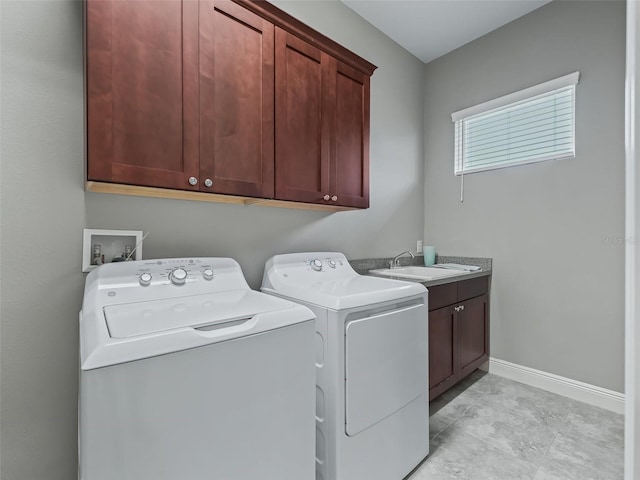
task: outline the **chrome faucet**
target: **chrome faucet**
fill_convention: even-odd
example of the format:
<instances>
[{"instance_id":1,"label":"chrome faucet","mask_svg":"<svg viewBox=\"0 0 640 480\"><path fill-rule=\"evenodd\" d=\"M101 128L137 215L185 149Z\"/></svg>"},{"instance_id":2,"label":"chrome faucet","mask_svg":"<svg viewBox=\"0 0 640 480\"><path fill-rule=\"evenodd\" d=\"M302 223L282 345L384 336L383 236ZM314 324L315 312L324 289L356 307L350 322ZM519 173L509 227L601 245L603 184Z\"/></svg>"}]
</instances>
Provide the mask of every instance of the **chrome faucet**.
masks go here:
<instances>
[{"instance_id":1,"label":"chrome faucet","mask_svg":"<svg viewBox=\"0 0 640 480\"><path fill-rule=\"evenodd\" d=\"M403 256L407 255L407 254L411 256L411 258L415 258L414 254L410 251L406 251L394 257L392 261L389 262L389 268L391 269L396 268L400 268L400 266L399 259Z\"/></svg>"}]
</instances>

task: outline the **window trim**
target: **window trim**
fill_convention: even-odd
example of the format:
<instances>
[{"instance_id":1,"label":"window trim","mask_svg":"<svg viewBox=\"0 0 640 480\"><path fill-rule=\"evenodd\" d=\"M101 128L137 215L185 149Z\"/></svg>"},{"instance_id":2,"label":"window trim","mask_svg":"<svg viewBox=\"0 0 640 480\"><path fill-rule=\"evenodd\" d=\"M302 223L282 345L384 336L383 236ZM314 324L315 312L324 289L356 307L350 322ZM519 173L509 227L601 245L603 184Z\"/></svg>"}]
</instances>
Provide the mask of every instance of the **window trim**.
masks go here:
<instances>
[{"instance_id":1,"label":"window trim","mask_svg":"<svg viewBox=\"0 0 640 480\"><path fill-rule=\"evenodd\" d=\"M463 164L458 170L459 159L455 152L457 148L456 142L462 141L462 138L457 138L454 133L454 175L459 176L468 173L487 171L519 165L536 163L554 159L575 158L575 87L579 82L580 72L576 71L570 74L490 100L452 113L451 117L454 124L461 120L466 120L478 115L490 112L497 109L529 100L541 95L549 94L554 91L570 87L574 87L573 96L574 115L573 130L573 139L572 152L562 155L555 154L529 160L518 160L473 168L465 169Z\"/></svg>"}]
</instances>

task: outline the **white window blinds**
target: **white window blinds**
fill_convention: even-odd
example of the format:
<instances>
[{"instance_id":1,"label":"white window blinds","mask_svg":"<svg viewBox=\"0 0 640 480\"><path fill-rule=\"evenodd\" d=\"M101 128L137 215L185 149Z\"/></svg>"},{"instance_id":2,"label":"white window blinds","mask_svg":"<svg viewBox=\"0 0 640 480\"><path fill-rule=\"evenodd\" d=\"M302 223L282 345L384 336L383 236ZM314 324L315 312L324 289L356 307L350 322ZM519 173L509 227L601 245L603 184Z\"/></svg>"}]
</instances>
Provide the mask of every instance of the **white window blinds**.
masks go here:
<instances>
[{"instance_id":1,"label":"white window blinds","mask_svg":"<svg viewBox=\"0 0 640 480\"><path fill-rule=\"evenodd\" d=\"M456 175L488 170L552 159L575 157L575 88L579 78L579 71L575 73L480 104L452 114L452 119L455 124L455 163L454 170Z\"/></svg>"}]
</instances>

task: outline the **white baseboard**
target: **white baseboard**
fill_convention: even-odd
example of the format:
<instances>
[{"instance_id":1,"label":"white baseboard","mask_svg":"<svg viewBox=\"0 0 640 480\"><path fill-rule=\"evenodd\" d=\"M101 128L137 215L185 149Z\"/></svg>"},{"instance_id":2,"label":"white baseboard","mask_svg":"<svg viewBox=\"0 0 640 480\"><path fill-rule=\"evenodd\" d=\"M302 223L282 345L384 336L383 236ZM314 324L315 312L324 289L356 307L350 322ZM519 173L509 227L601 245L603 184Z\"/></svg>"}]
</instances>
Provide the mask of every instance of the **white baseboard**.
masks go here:
<instances>
[{"instance_id":1,"label":"white baseboard","mask_svg":"<svg viewBox=\"0 0 640 480\"><path fill-rule=\"evenodd\" d=\"M490 358L488 372L500 376L573 399L618 413L623 414L625 405L624 394L546 372L494 358Z\"/></svg>"}]
</instances>

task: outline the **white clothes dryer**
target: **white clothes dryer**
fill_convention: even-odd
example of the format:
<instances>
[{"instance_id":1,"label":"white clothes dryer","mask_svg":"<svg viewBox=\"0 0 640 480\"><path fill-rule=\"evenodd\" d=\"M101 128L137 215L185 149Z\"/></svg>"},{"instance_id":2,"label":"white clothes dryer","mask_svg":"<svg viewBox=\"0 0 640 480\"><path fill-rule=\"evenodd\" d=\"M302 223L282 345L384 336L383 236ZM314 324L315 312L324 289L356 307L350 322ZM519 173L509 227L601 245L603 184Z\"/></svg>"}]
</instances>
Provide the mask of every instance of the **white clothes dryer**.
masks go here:
<instances>
[{"instance_id":1,"label":"white clothes dryer","mask_svg":"<svg viewBox=\"0 0 640 480\"><path fill-rule=\"evenodd\" d=\"M427 289L420 284L359 275L351 267L343 254L331 252L313 252L273 256L266 263L262 287L263 292L298 302L310 308L316 316L316 480L402 480L427 456L429 451L428 358L428 322Z\"/></svg>"},{"instance_id":2,"label":"white clothes dryer","mask_svg":"<svg viewBox=\"0 0 640 480\"><path fill-rule=\"evenodd\" d=\"M314 480L314 314L303 306L249 289L238 263L229 258L196 258L122 262L100 266L88 275L80 320L79 472L80 480L244 480L258 478L269 480Z\"/></svg>"}]
</instances>

